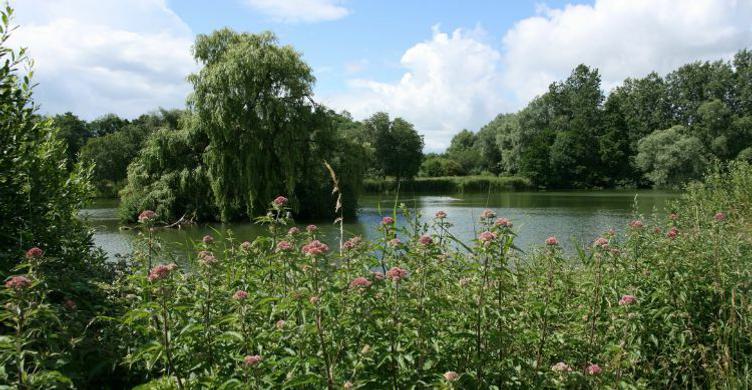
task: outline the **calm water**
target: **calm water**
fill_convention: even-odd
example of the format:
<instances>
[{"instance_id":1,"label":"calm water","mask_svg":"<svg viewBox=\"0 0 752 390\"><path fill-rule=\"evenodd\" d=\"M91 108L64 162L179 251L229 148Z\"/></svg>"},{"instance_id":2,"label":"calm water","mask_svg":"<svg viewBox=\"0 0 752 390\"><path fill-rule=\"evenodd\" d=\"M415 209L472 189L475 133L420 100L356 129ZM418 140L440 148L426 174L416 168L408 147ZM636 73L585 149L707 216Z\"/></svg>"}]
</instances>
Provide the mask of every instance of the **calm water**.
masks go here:
<instances>
[{"instance_id":1,"label":"calm water","mask_svg":"<svg viewBox=\"0 0 752 390\"><path fill-rule=\"evenodd\" d=\"M648 214L655 210L662 211L667 201L677 198L677 193L653 191L629 191L515 192L496 194L421 195L401 198L400 201L422 212L424 221L431 219L437 210L447 211L449 221L453 223L452 233L464 240L475 238L479 214L486 208L491 208L499 215L510 219L519 233L517 245L524 249L541 242L551 235L556 235L566 248L572 248L573 240L588 242L600 233L611 227L622 230L632 215L636 198L638 213ZM117 200L96 200L91 207L81 212L95 227L95 243L106 251L110 257L130 252L137 232L133 230L121 230L117 215ZM175 253L183 252L191 240L198 241L205 234L210 233L216 236L214 229L221 231L230 228L239 240L250 240L265 232L264 228L250 223L232 223L228 224L201 224L180 230L174 229L159 230L158 235ZM361 235L368 239L378 237L376 228L382 218L379 209L388 214L394 203L392 196L366 195L360 198L359 219L345 224L347 235ZM329 222L319 221L320 230L331 244L337 241L337 228Z\"/></svg>"}]
</instances>

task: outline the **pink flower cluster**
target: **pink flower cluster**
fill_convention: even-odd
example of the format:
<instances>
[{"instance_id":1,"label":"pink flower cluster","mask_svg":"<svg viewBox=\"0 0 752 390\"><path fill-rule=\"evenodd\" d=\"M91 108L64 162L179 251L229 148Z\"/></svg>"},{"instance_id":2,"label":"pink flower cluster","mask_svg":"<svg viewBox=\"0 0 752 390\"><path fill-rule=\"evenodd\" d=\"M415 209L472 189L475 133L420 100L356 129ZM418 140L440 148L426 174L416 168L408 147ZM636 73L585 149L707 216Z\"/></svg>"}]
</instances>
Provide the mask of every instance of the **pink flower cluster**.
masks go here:
<instances>
[{"instance_id":1,"label":"pink flower cluster","mask_svg":"<svg viewBox=\"0 0 752 390\"><path fill-rule=\"evenodd\" d=\"M715 221L720 222L725 220L726 219L726 215L722 212L717 212L714 217Z\"/></svg>"},{"instance_id":2,"label":"pink flower cluster","mask_svg":"<svg viewBox=\"0 0 752 390\"><path fill-rule=\"evenodd\" d=\"M27 288L31 285L31 281L26 277L22 275L17 275L9 278L5 283L5 287L10 289L19 290Z\"/></svg>"},{"instance_id":3,"label":"pink flower cluster","mask_svg":"<svg viewBox=\"0 0 752 390\"><path fill-rule=\"evenodd\" d=\"M273 204L276 206L283 206L287 204L288 203L288 199L286 197L282 196L278 196L273 200Z\"/></svg>"},{"instance_id":4,"label":"pink flower cluster","mask_svg":"<svg viewBox=\"0 0 752 390\"><path fill-rule=\"evenodd\" d=\"M216 263L217 261L216 257L214 256L212 252L203 250L198 253L199 262L200 261L203 265L210 266Z\"/></svg>"},{"instance_id":5,"label":"pink flower cluster","mask_svg":"<svg viewBox=\"0 0 752 390\"><path fill-rule=\"evenodd\" d=\"M675 239L678 236L679 232L677 228L676 227L672 227L667 233L666 236L671 239Z\"/></svg>"},{"instance_id":6,"label":"pink flower cluster","mask_svg":"<svg viewBox=\"0 0 752 390\"><path fill-rule=\"evenodd\" d=\"M491 219L496 217L496 213L493 211L489 209L485 209L481 214L481 219Z\"/></svg>"},{"instance_id":7,"label":"pink flower cluster","mask_svg":"<svg viewBox=\"0 0 752 390\"><path fill-rule=\"evenodd\" d=\"M391 239L388 243L389 246L394 247L399 247L402 243L400 239L398 238L393 238L395 239Z\"/></svg>"},{"instance_id":8,"label":"pink flower cluster","mask_svg":"<svg viewBox=\"0 0 752 390\"><path fill-rule=\"evenodd\" d=\"M495 225L500 227L511 228L512 228L513 225L511 221L510 221L506 218L500 218L495 221Z\"/></svg>"},{"instance_id":9,"label":"pink flower cluster","mask_svg":"<svg viewBox=\"0 0 752 390\"><path fill-rule=\"evenodd\" d=\"M276 248L277 252L291 251L293 249L293 245L290 242L282 240L277 243Z\"/></svg>"},{"instance_id":10,"label":"pink flower cluster","mask_svg":"<svg viewBox=\"0 0 752 390\"><path fill-rule=\"evenodd\" d=\"M446 212L442 211L438 211L437 213L436 211L435 217L438 219L445 219L447 216Z\"/></svg>"},{"instance_id":11,"label":"pink flower cluster","mask_svg":"<svg viewBox=\"0 0 752 390\"><path fill-rule=\"evenodd\" d=\"M233 299L240 301L245 300L248 296L249 295L246 291L242 290L237 290L233 295Z\"/></svg>"},{"instance_id":12,"label":"pink flower cluster","mask_svg":"<svg viewBox=\"0 0 752 390\"><path fill-rule=\"evenodd\" d=\"M150 221L154 219L157 215L154 211L150 210L144 210L139 214L138 218L138 222L141 223L145 223Z\"/></svg>"},{"instance_id":13,"label":"pink flower cluster","mask_svg":"<svg viewBox=\"0 0 752 390\"><path fill-rule=\"evenodd\" d=\"M639 229L643 227L644 225L642 221L638 220L634 220L629 223L629 227L633 228L634 229Z\"/></svg>"},{"instance_id":14,"label":"pink flower cluster","mask_svg":"<svg viewBox=\"0 0 752 390\"><path fill-rule=\"evenodd\" d=\"M455 381L459 378L459 374L454 371L448 371L443 374L443 377L446 381L451 382Z\"/></svg>"},{"instance_id":15,"label":"pink flower cluster","mask_svg":"<svg viewBox=\"0 0 752 390\"><path fill-rule=\"evenodd\" d=\"M609 242L608 239L601 237L599 237L594 241L593 246L596 247L606 248L607 247Z\"/></svg>"},{"instance_id":16,"label":"pink flower cluster","mask_svg":"<svg viewBox=\"0 0 752 390\"><path fill-rule=\"evenodd\" d=\"M419 239L419 243L425 246L427 246L433 244L433 239L428 235L422 235Z\"/></svg>"},{"instance_id":17,"label":"pink flower cluster","mask_svg":"<svg viewBox=\"0 0 752 390\"><path fill-rule=\"evenodd\" d=\"M356 248L361 244L362 240L363 239L359 236L355 236L344 242L343 247L343 248L347 250L351 250Z\"/></svg>"},{"instance_id":18,"label":"pink flower cluster","mask_svg":"<svg viewBox=\"0 0 752 390\"><path fill-rule=\"evenodd\" d=\"M288 234L290 235L294 235L299 233L300 231L300 229L296 227L292 227L288 230Z\"/></svg>"},{"instance_id":19,"label":"pink flower cluster","mask_svg":"<svg viewBox=\"0 0 752 390\"><path fill-rule=\"evenodd\" d=\"M601 367L597 364L590 364L586 369L586 373L589 375L599 375L602 371Z\"/></svg>"},{"instance_id":20,"label":"pink flower cluster","mask_svg":"<svg viewBox=\"0 0 752 390\"><path fill-rule=\"evenodd\" d=\"M243 251L248 251L251 249L252 245L249 241L243 241L240 246Z\"/></svg>"},{"instance_id":21,"label":"pink flower cluster","mask_svg":"<svg viewBox=\"0 0 752 390\"><path fill-rule=\"evenodd\" d=\"M44 253L40 248L36 247L31 247L33 248L28 249L26 253L26 258L30 259L42 257Z\"/></svg>"},{"instance_id":22,"label":"pink flower cluster","mask_svg":"<svg viewBox=\"0 0 752 390\"><path fill-rule=\"evenodd\" d=\"M350 288L366 288L370 286L373 283L364 277L357 277L350 282Z\"/></svg>"},{"instance_id":23,"label":"pink flower cluster","mask_svg":"<svg viewBox=\"0 0 752 390\"><path fill-rule=\"evenodd\" d=\"M622 306L626 305L630 305L636 303L636 297L632 295L625 295L619 300L618 304Z\"/></svg>"},{"instance_id":24,"label":"pink flower cluster","mask_svg":"<svg viewBox=\"0 0 752 390\"><path fill-rule=\"evenodd\" d=\"M484 245L489 245L491 241L495 240L498 236L494 233L489 231L484 231L479 235L479 239L483 244Z\"/></svg>"},{"instance_id":25,"label":"pink flower cluster","mask_svg":"<svg viewBox=\"0 0 752 390\"><path fill-rule=\"evenodd\" d=\"M313 233L317 231L318 229L317 225L311 224L307 226L306 229L308 233Z\"/></svg>"},{"instance_id":26,"label":"pink flower cluster","mask_svg":"<svg viewBox=\"0 0 752 390\"><path fill-rule=\"evenodd\" d=\"M208 234L202 238L202 241L203 243L208 245L213 243L214 241L214 237Z\"/></svg>"},{"instance_id":27,"label":"pink flower cluster","mask_svg":"<svg viewBox=\"0 0 752 390\"><path fill-rule=\"evenodd\" d=\"M151 282L164 279L169 276L170 273L178 267L174 262L169 264L161 264L156 266L151 269L147 278Z\"/></svg>"},{"instance_id":28,"label":"pink flower cluster","mask_svg":"<svg viewBox=\"0 0 752 390\"><path fill-rule=\"evenodd\" d=\"M548 237L545 241L546 245L551 246L557 246L559 243L556 237L552 236L550 237Z\"/></svg>"},{"instance_id":29,"label":"pink flower cluster","mask_svg":"<svg viewBox=\"0 0 752 390\"><path fill-rule=\"evenodd\" d=\"M393 267L386 272L386 276L390 279L394 281L399 281L407 277L408 273L406 270L399 267Z\"/></svg>"},{"instance_id":30,"label":"pink flower cluster","mask_svg":"<svg viewBox=\"0 0 752 390\"><path fill-rule=\"evenodd\" d=\"M302 251L307 255L312 256L318 256L324 254L329 251L329 247L325 244L317 240L313 240L307 244L302 247Z\"/></svg>"},{"instance_id":31,"label":"pink flower cluster","mask_svg":"<svg viewBox=\"0 0 752 390\"><path fill-rule=\"evenodd\" d=\"M260 355L246 355L244 359L244 364L247 366L255 366L259 364L263 359Z\"/></svg>"},{"instance_id":32,"label":"pink flower cluster","mask_svg":"<svg viewBox=\"0 0 752 390\"><path fill-rule=\"evenodd\" d=\"M567 373L572 371L572 369L569 365L564 362L559 362L552 366L552 371L559 373Z\"/></svg>"},{"instance_id":33,"label":"pink flower cluster","mask_svg":"<svg viewBox=\"0 0 752 390\"><path fill-rule=\"evenodd\" d=\"M386 226L389 225L393 225L395 221L392 217L388 216L384 217L383 216L381 224Z\"/></svg>"}]
</instances>

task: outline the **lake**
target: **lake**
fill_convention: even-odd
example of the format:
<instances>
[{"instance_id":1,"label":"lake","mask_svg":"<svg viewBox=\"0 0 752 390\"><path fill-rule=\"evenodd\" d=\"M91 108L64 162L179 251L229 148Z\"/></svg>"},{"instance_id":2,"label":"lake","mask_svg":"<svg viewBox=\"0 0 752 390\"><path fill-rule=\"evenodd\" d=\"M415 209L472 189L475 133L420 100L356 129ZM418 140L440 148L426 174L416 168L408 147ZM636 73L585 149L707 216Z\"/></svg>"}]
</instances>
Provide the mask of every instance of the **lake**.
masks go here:
<instances>
[{"instance_id":1,"label":"lake","mask_svg":"<svg viewBox=\"0 0 752 390\"><path fill-rule=\"evenodd\" d=\"M443 210L448 214L448 219L453 225L451 233L466 241L476 237L479 215L486 207L494 210L498 216L510 219L519 233L517 244L522 249L541 244L548 236L555 235L567 251L572 249L574 240L583 243L589 242L609 228L623 230L636 208L639 214L650 214L655 210L662 211L667 202L678 197L679 193L647 190L620 190L610 191L509 192L489 195L481 194L429 195L402 196L399 201L420 211L426 221L432 219L436 211ZM137 230L121 230L117 215L118 200L112 199L96 199L90 207L80 213L91 222L95 229L94 240L112 259L117 254L130 254ZM239 240L250 240L266 231L264 227L248 223L236 222L225 224L200 224L181 229L161 229L157 234L176 254L183 252L190 242L199 240L207 233L215 235L214 229L222 231L229 228ZM379 210L389 214L395 199L389 195L369 195L361 196L358 221L345 221L347 236L360 235L366 238L378 238L376 228L382 219ZM330 222L318 220L317 225L330 245L338 241L338 229ZM310 222L299 224L302 228Z\"/></svg>"}]
</instances>

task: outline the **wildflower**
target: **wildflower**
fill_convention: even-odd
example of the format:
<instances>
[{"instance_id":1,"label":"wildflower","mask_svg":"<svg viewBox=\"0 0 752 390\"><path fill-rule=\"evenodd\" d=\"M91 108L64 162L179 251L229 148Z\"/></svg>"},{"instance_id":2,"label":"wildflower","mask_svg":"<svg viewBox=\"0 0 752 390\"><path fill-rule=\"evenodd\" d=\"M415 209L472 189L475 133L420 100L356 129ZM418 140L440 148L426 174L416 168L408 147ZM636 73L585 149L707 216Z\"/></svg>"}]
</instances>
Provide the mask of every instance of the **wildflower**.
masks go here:
<instances>
[{"instance_id":1,"label":"wildflower","mask_svg":"<svg viewBox=\"0 0 752 390\"><path fill-rule=\"evenodd\" d=\"M368 287L373 283L364 277L358 277L356 278L350 282L350 288L366 288Z\"/></svg>"},{"instance_id":2,"label":"wildflower","mask_svg":"<svg viewBox=\"0 0 752 390\"><path fill-rule=\"evenodd\" d=\"M457 373L454 371L448 371L443 374L443 378L447 381L450 382L456 381L459 377L458 373Z\"/></svg>"},{"instance_id":3,"label":"wildflower","mask_svg":"<svg viewBox=\"0 0 752 390\"><path fill-rule=\"evenodd\" d=\"M296 227L292 227L288 230L288 234L290 235L294 235L299 233L300 231L300 229Z\"/></svg>"},{"instance_id":4,"label":"wildflower","mask_svg":"<svg viewBox=\"0 0 752 390\"><path fill-rule=\"evenodd\" d=\"M559 243L556 237L552 236L550 237L548 237L545 241L546 245L551 246L557 246Z\"/></svg>"},{"instance_id":5,"label":"wildflower","mask_svg":"<svg viewBox=\"0 0 752 390\"><path fill-rule=\"evenodd\" d=\"M571 367L567 364L564 362L559 362L552 366L552 371L559 373L570 372L572 371Z\"/></svg>"},{"instance_id":6,"label":"wildflower","mask_svg":"<svg viewBox=\"0 0 752 390\"><path fill-rule=\"evenodd\" d=\"M639 220L634 220L629 223L629 226L634 229L639 229L643 227L645 225Z\"/></svg>"},{"instance_id":7,"label":"wildflower","mask_svg":"<svg viewBox=\"0 0 752 390\"><path fill-rule=\"evenodd\" d=\"M715 221L720 222L725 220L726 219L726 215L722 212L717 212L714 217Z\"/></svg>"},{"instance_id":8,"label":"wildflower","mask_svg":"<svg viewBox=\"0 0 752 390\"><path fill-rule=\"evenodd\" d=\"M281 319L275 323L275 327L279 330L281 330L285 327L286 321Z\"/></svg>"},{"instance_id":9,"label":"wildflower","mask_svg":"<svg viewBox=\"0 0 752 390\"><path fill-rule=\"evenodd\" d=\"M481 219L491 219L496 217L496 216L495 212L489 209L485 209L481 214Z\"/></svg>"},{"instance_id":10,"label":"wildflower","mask_svg":"<svg viewBox=\"0 0 752 390\"><path fill-rule=\"evenodd\" d=\"M203 243L208 245L213 243L214 241L214 237L208 234L202 238Z\"/></svg>"},{"instance_id":11,"label":"wildflower","mask_svg":"<svg viewBox=\"0 0 752 390\"><path fill-rule=\"evenodd\" d=\"M678 219L678 214L674 213L670 213L668 217L670 220L674 221Z\"/></svg>"},{"instance_id":12,"label":"wildflower","mask_svg":"<svg viewBox=\"0 0 752 390\"><path fill-rule=\"evenodd\" d=\"M625 295L619 300L618 304L623 306L624 305L630 305L635 303L636 301L636 297L632 295Z\"/></svg>"},{"instance_id":13,"label":"wildflower","mask_svg":"<svg viewBox=\"0 0 752 390\"><path fill-rule=\"evenodd\" d=\"M26 253L26 258L30 259L42 257L44 253L40 248L36 247L31 247L33 248L28 249Z\"/></svg>"},{"instance_id":14,"label":"wildflower","mask_svg":"<svg viewBox=\"0 0 752 390\"><path fill-rule=\"evenodd\" d=\"M447 216L446 212L442 211L438 211L437 213L436 211L435 217L438 219L445 219Z\"/></svg>"},{"instance_id":15,"label":"wildflower","mask_svg":"<svg viewBox=\"0 0 752 390\"><path fill-rule=\"evenodd\" d=\"M346 390L350 390L354 387L353 386L352 382L348 381L346 381L343 385L343 389Z\"/></svg>"},{"instance_id":16,"label":"wildflower","mask_svg":"<svg viewBox=\"0 0 752 390\"><path fill-rule=\"evenodd\" d=\"M11 289L19 290L24 289L30 286L31 282L28 278L22 275L17 275L9 278L5 283L5 287Z\"/></svg>"},{"instance_id":17,"label":"wildflower","mask_svg":"<svg viewBox=\"0 0 752 390\"><path fill-rule=\"evenodd\" d=\"M348 240L343 244L343 248L347 250L351 250L357 248L355 247L359 246L363 239L359 236L355 236Z\"/></svg>"},{"instance_id":18,"label":"wildflower","mask_svg":"<svg viewBox=\"0 0 752 390\"><path fill-rule=\"evenodd\" d=\"M240 246L243 251L249 251L251 248L252 244L248 241L243 241Z\"/></svg>"},{"instance_id":19,"label":"wildflower","mask_svg":"<svg viewBox=\"0 0 752 390\"><path fill-rule=\"evenodd\" d=\"M677 229L674 227L672 227L667 234L667 237L671 239L675 239L678 235L678 229Z\"/></svg>"},{"instance_id":20,"label":"wildflower","mask_svg":"<svg viewBox=\"0 0 752 390\"><path fill-rule=\"evenodd\" d=\"M164 279L176 268L176 265L172 264L161 264L154 267L150 270L149 274L147 279L151 282Z\"/></svg>"},{"instance_id":21,"label":"wildflower","mask_svg":"<svg viewBox=\"0 0 752 390\"><path fill-rule=\"evenodd\" d=\"M383 217L381 224L384 225L390 225L394 224L395 221L394 220L392 217L386 216L387 217Z\"/></svg>"},{"instance_id":22,"label":"wildflower","mask_svg":"<svg viewBox=\"0 0 752 390\"><path fill-rule=\"evenodd\" d=\"M302 251L307 255L312 256L316 256L321 255L329 251L329 247L325 244L317 240L313 240L307 244L302 247Z\"/></svg>"},{"instance_id":23,"label":"wildflower","mask_svg":"<svg viewBox=\"0 0 752 390\"><path fill-rule=\"evenodd\" d=\"M247 366L254 366L258 364L263 360L261 356L259 355L246 355L244 359L244 364Z\"/></svg>"},{"instance_id":24,"label":"wildflower","mask_svg":"<svg viewBox=\"0 0 752 390\"><path fill-rule=\"evenodd\" d=\"M400 239L398 238L394 238L388 242L388 245L395 248L401 245L402 244Z\"/></svg>"},{"instance_id":25,"label":"wildflower","mask_svg":"<svg viewBox=\"0 0 752 390\"><path fill-rule=\"evenodd\" d=\"M606 235L610 237L614 237L616 234L616 230L613 228L609 228L606 234Z\"/></svg>"},{"instance_id":26,"label":"wildflower","mask_svg":"<svg viewBox=\"0 0 752 390\"><path fill-rule=\"evenodd\" d=\"M312 296L309 298L309 302L314 305L318 304L318 303L320 300L321 299L317 296Z\"/></svg>"},{"instance_id":27,"label":"wildflower","mask_svg":"<svg viewBox=\"0 0 752 390\"><path fill-rule=\"evenodd\" d=\"M154 219L157 215L154 211L150 210L144 210L139 214L138 218L138 222L141 223L146 223Z\"/></svg>"},{"instance_id":28,"label":"wildflower","mask_svg":"<svg viewBox=\"0 0 752 390\"><path fill-rule=\"evenodd\" d=\"M586 369L587 374L590 375L597 375L601 373L602 371L601 367L597 364L590 364Z\"/></svg>"},{"instance_id":29,"label":"wildflower","mask_svg":"<svg viewBox=\"0 0 752 390\"><path fill-rule=\"evenodd\" d=\"M655 227L654 229L654 233L656 234L660 234L662 230L661 229L660 227Z\"/></svg>"},{"instance_id":30,"label":"wildflower","mask_svg":"<svg viewBox=\"0 0 752 390\"><path fill-rule=\"evenodd\" d=\"M282 240L283 241L278 242L276 248L277 252L289 251L293 249L293 245L290 242Z\"/></svg>"},{"instance_id":31,"label":"wildflower","mask_svg":"<svg viewBox=\"0 0 752 390\"><path fill-rule=\"evenodd\" d=\"M376 271L372 273L375 280L383 280L384 278L384 274L382 272Z\"/></svg>"},{"instance_id":32,"label":"wildflower","mask_svg":"<svg viewBox=\"0 0 752 390\"><path fill-rule=\"evenodd\" d=\"M276 206L283 206L287 204L288 203L288 199L286 197L282 196L278 196L273 200L273 204Z\"/></svg>"},{"instance_id":33,"label":"wildflower","mask_svg":"<svg viewBox=\"0 0 752 390\"><path fill-rule=\"evenodd\" d=\"M69 299L65 299L63 306L67 309L71 311L75 311L77 309L77 305L74 300Z\"/></svg>"},{"instance_id":34,"label":"wildflower","mask_svg":"<svg viewBox=\"0 0 752 390\"><path fill-rule=\"evenodd\" d=\"M486 232L482 232L479 236L479 240L484 244L482 245L486 246L490 245L491 241L495 240L497 238L496 234L493 233L489 231L484 231Z\"/></svg>"},{"instance_id":35,"label":"wildflower","mask_svg":"<svg viewBox=\"0 0 752 390\"><path fill-rule=\"evenodd\" d=\"M428 235L422 235L419 239L419 243L426 246L433 244L433 239Z\"/></svg>"},{"instance_id":36,"label":"wildflower","mask_svg":"<svg viewBox=\"0 0 752 390\"><path fill-rule=\"evenodd\" d=\"M245 300L248 296L249 295L246 291L242 290L237 290L233 295L233 299L240 301Z\"/></svg>"},{"instance_id":37,"label":"wildflower","mask_svg":"<svg viewBox=\"0 0 752 390\"><path fill-rule=\"evenodd\" d=\"M495 221L495 225L498 226L502 227L511 228L513 225L511 221L510 221L506 218L500 218Z\"/></svg>"},{"instance_id":38,"label":"wildflower","mask_svg":"<svg viewBox=\"0 0 752 390\"><path fill-rule=\"evenodd\" d=\"M203 250L198 253L198 257L200 262L204 265L209 266L215 264L217 261L216 257L214 256L212 252Z\"/></svg>"},{"instance_id":39,"label":"wildflower","mask_svg":"<svg viewBox=\"0 0 752 390\"><path fill-rule=\"evenodd\" d=\"M593 246L596 247L606 248L608 245L608 241L606 238L600 237L594 241Z\"/></svg>"},{"instance_id":40,"label":"wildflower","mask_svg":"<svg viewBox=\"0 0 752 390\"><path fill-rule=\"evenodd\" d=\"M404 269L398 267L394 267L387 271L386 276L392 280L395 281L399 281L407 276L407 271Z\"/></svg>"}]
</instances>

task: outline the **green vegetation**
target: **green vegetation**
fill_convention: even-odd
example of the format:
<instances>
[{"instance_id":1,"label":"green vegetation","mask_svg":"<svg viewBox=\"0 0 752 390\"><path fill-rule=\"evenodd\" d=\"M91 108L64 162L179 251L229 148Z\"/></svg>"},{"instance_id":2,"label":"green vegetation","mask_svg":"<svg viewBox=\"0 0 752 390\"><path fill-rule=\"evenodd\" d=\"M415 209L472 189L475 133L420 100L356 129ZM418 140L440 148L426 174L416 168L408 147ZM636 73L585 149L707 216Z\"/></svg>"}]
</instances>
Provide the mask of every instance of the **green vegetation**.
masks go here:
<instances>
[{"instance_id":1,"label":"green vegetation","mask_svg":"<svg viewBox=\"0 0 752 390\"><path fill-rule=\"evenodd\" d=\"M503 191L527 189L531 188L531 183L526 178L518 177L512 177L482 176L476 176L425 177L419 177L409 181L404 181L400 183L400 192L431 193L497 192ZM367 179L363 183L364 191L378 193L395 193L397 190L397 180Z\"/></svg>"}]
</instances>

